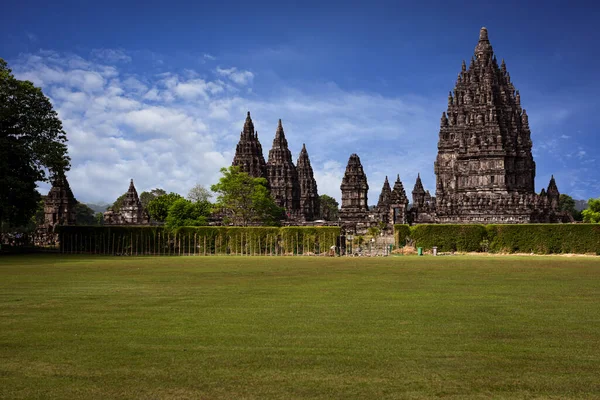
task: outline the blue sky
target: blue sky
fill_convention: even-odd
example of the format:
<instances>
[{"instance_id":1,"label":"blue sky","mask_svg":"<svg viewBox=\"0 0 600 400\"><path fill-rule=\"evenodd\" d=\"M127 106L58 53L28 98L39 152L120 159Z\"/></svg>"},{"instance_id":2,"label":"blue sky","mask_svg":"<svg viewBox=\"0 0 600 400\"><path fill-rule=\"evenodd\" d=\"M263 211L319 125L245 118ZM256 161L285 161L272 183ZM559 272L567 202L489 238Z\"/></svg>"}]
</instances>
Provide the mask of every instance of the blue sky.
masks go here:
<instances>
[{"instance_id":1,"label":"blue sky","mask_svg":"<svg viewBox=\"0 0 600 400\"><path fill-rule=\"evenodd\" d=\"M471 58L481 26L487 26L496 57L505 59L512 79L529 114L537 172L536 190L546 187L551 174L555 175L560 191L581 199L600 196L600 139L599 28L600 6L590 2L546 2L542 8L532 2L420 2L302 2L300 7L278 2L130 2L126 1L74 2L8 1L0 13L0 53L18 78L31 80L51 98L68 134L73 169L67 174L76 197L83 202L111 202L127 189L130 177L134 179L139 192L156 187L185 194L196 182L208 186L217 181L220 167L230 165L247 109L251 112L267 158L280 117L295 160L305 142L315 171L319 191L340 198L339 188L349 154L359 153L370 185L369 204L376 203L385 176L399 174L409 192L419 172L427 189L435 191L434 165L441 112L446 109L447 92L452 90L463 59Z\"/></svg>"}]
</instances>

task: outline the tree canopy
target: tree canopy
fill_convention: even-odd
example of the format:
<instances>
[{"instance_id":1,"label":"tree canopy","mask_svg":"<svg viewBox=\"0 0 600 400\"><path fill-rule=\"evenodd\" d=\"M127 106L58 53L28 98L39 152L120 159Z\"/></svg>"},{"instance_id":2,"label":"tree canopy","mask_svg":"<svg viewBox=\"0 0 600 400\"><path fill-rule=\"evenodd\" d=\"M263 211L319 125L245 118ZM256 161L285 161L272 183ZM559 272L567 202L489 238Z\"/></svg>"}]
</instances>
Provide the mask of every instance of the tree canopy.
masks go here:
<instances>
[{"instance_id":1,"label":"tree canopy","mask_svg":"<svg viewBox=\"0 0 600 400\"><path fill-rule=\"evenodd\" d=\"M173 202L169 208L167 217L165 221L168 228L173 228L187 226L202 226L207 225L207 219L210 215L211 211L211 204L207 201L193 202L183 198L179 198Z\"/></svg>"},{"instance_id":2,"label":"tree canopy","mask_svg":"<svg viewBox=\"0 0 600 400\"><path fill-rule=\"evenodd\" d=\"M150 201L157 197L164 195L168 194L167 193L166 191L160 188L156 188L149 191L145 191L140 194L139 197L143 208L147 208Z\"/></svg>"},{"instance_id":3,"label":"tree canopy","mask_svg":"<svg viewBox=\"0 0 600 400\"><path fill-rule=\"evenodd\" d=\"M216 207L224 211L224 221L236 225L246 226L253 223L260 223L264 225L278 225L284 215L284 210L276 205L267 188L267 180L263 178L253 178L246 173L240 171L239 167L223 168L219 171L223 174L218 183L211 186L211 190L218 194L217 198Z\"/></svg>"},{"instance_id":4,"label":"tree canopy","mask_svg":"<svg viewBox=\"0 0 600 400\"><path fill-rule=\"evenodd\" d=\"M588 202L588 208L582 211L583 221L587 223L600 223L600 198L596 199L590 199Z\"/></svg>"},{"instance_id":5,"label":"tree canopy","mask_svg":"<svg viewBox=\"0 0 600 400\"><path fill-rule=\"evenodd\" d=\"M320 200L320 215L323 220L330 221L338 221L338 208L339 204L335 199L327 195L324 194L319 196Z\"/></svg>"},{"instance_id":6,"label":"tree canopy","mask_svg":"<svg viewBox=\"0 0 600 400\"><path fill-rule=\"evenodd\" d=\"M40 199L36 182L44 181L49 182L63 175L70 168L70 160L67 154L67 137L61 123L48 98L43 94L41 89L34 86L32 82L17 80L13 75L6 62L0 58L0 188L0 224L4 227L12 227L27 224L35 213Z\"/></svg>"},{"instance_id":7,"label":"tree canopy","mask_svg":"<svg viewBox=\"0 0 600 400\"><path fill-rule=\"evenodd\" d=\"M559 201L559 210L567 212L572 215L575 221L582 221L582 215L580 211L577 211L576 206L575 200L571 196L564 194L560 194Z\"/></svg>"},{"instance_id":8,"label":"tree canopy","mask_svg":"<svg viewBox=\"0 0 600 400\"><path fill-rule=\"evenodd\" d=\"M171 192L171 193L158 196L153 199L148 203L147 210L149 215L152 220L159 222L165 222L169 213L169 210L173 203L178 200L184 198L182 196L176 193Z\"/></svg>"},{"instance_id":9,"label":"tree canopy","mask_svg":"<svg viewBox=\"0 0 600 400\"><path fill-rule=\"evenodd\" d=\"M189 192L187 198L189 200L196 203L197 202L206 202L210 201L211 196L211 192L203 186L199 184L196 184Z\"/></svg>"}]
</instances>

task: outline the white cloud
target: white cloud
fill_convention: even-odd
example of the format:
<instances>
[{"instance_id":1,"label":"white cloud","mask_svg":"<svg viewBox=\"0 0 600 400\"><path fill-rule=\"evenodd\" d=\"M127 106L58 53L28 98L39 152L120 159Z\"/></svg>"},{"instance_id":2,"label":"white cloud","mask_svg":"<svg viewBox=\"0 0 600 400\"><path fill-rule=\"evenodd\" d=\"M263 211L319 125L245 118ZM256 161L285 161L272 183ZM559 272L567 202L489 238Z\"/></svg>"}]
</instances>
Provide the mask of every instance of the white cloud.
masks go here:
<instances>
[{"instance_id":1,"label":"white cloud","mask_svg":"<svg viewBox=\"0 0 600 400\"><path fill-rule=\"evenodd\" d=\"M244 86L253 82L254 76L252 72L244 70L239 71L234 67L227 69L223 69L217 66L216 70L217 74L228 78L237 84Z\"/></svg>"}]
</instances>

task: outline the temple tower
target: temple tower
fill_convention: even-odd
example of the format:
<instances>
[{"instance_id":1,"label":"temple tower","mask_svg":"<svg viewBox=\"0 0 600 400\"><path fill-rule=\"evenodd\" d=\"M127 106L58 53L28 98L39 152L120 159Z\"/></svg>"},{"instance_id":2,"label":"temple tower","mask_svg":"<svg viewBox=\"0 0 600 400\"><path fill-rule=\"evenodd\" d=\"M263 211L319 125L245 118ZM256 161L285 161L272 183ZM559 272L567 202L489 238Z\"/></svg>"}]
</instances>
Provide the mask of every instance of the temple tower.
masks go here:
<instances>
[{"instance_id":1,"label":"temple tower","mask_svg":"<svg viewBox=\"0 0 600 400\"><path fill-rule=\"evenodd\" d=\"M408 206L409 202L404 188L399 176L398 175L391 193L391 202L390 206L391 210L391 222L395 224L407 224L407 216Z\"/></svg>"},{"instance_id":2,"label":"temple tower","mask_svg":"<svg viewBox=\"0 0 600 400\"><path fill-rule=\"evenodd\" d=\"M232 165L240 167L241 171L247 173L253 177L261 177L266 178L266 165L261 145L258 138L258 133L255 129L249 111L247 117L236 148L236 152L233 160Z\"/></svg>"},{"instance_id":3,"label":"temple tower","mask_svg":"<svg viewBox=\"0 0 600 400\"><path fill-rule=\"evenodd\" d=\"M339 215L344 227L350 231L355 231L360 228L359 224L367 222L368 206L368 200L367 196L369 187L367 182L367 178L364 172L359 156L356 154L352 154L349 159L341 186L342 198L342 202Z\"/></svg>"},{"instance_id":4,"label":"temple tower","mask_svg":"<svg viewBox=\"0 0 600 400\"><path fill-rule=\"evenodd\" d=\"M131 178L129 187L120 209L117 211L110 209L104 213L104 225L148 225L151 221L146 209L143 208L133 181Z\"/></svg>"},{"instance_id":5,"label":"temple tower","mask_svg":"<svg viewBox=\"0 0 600 400\"><path fill-rule=\"evenodd\" d=\"M412 197L413 207L419 207L424 205L425 203L426 192L423 186L420 176L420 174L419 173L412 192Z\"/></svg>"},{"instance_id":6,"label":"temple tower","mask_svg":"<svg viewBox=\"0 0 600 400\"><path fill-rule=\"evenodd\" d=\"M381 193L378 200L377 207L381 211L386 210L386 213L391 203L391 201L392 192L388 179L388 177L386 175L385 179L381 192Z\"/></svg>"},{"instance_id":7,"label":"temple tower","mask_svg":"<svg viewBox=\"0 0 600 400\"><path fill-rule=\"evenodd\" d=\"M47 228L53 228L58 225L75 225L76 221L76 212L75 207L78 203L72 192L66 177L63 173L53 179L52 186L44 202L44 226Z\"/></svg>"},{"instance_id":8,"label":"temple tower","mask_svg":"<svg viewBox=\"0 0 600 400\"><path fill-rule=\"evenodd\" d=\"M303 219L307 221L310 221L318 218L320 210L319 199L317 188L317 185L305 144L304 143L297 161L296 167L298 175L298 180L300 188L300 208Z\"/></svg>"},{"instance_id":9,"label":"temple tower","mask_svg":"<svg viewBox=\"0 0 600 400\"><path fill-rule=\"evenodd\" d=\"M268 180L271 194L278 206L285 208L288 218L296 218L300 209L300 188L297 170L293 163L291 155L282 125L280 118L278 124L272 148L269 152L269 157L266 165L267 179Z\"/></svg>"}]
</instances>

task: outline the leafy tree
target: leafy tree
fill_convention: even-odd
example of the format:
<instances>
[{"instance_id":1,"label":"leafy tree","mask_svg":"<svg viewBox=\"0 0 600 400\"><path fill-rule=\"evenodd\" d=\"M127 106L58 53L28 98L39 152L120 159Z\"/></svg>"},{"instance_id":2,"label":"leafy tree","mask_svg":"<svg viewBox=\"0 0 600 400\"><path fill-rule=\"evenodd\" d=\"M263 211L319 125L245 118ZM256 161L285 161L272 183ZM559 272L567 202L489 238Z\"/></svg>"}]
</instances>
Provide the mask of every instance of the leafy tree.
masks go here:
<instances>
[{"instance_id":1,"label":"leafy tree","mask_svg":"<svg viewBox=\"0 0 600 400\"><path fill-rule=\"evenodd\" d=\"M284 215L284 210L276 205L267 188L267 181L263 178L254 178L245 173L240 171L239 167L222 168L220 171L223 175L217 184L211 186L211 190L218 194L216 206L224 211L225 215L224 221L243 226L253 223L260 223L264 225L275 225L279 224Z\"/></svg>"},{"instance_id":2,"label":"leafy tree","mask_svg":"<svg viewBox=\"0 0 600 400\"><path fill-rule=\"evenodd\" d=\"M3 229L28 224L36 212L40 198L36 183L41 181L50 182L55 178L62 176L70 167L70 160L67 154L66 135L61 123L48 98L30 82L15 79L5 61L0 58L0 189L0 224Z\"/></svg>"},{"instance_id":3,"label":"leafy tree","mask_svg":"<svg viewBox=\"0 0 600 400\"><path fill-rule=\"evenodd\" d=\"M148 203L147 210L152 220L159 222L165 222L169 212L169 210L173 203L179 199L183 198L182 196L176 193L170 192L172 193L161 195L153 199Z\"/></svg>"},{"instance_id":4,"label":"leafy tree","mask_svg":"<svg viewBox=\"0 0 600 400\"><path fill-rule=\"evenodd\" d=\"M95 214L95 219L96 221L95 225L104 225L104 217L103 213L99 212Z\"/></svg>"},{"instance_id":5,"label":"leafy tree","mask_svg":"<svg viewBox=\"0 0 600 400\"><path fill-rule=\"evenodd\" d=\"M84 225L88 226L93 225L97 225L96 217L94 211L90 207L85 204L81 203L77 203L75 207L76 217L76 225Z\"/></svg>"},{"instance_id":6,"label":"leafy tree","mask_svg":"<svg viewBox=\"0 0 600 400\"><path fill-rule=\"evenodd\" d=\"M577 211L576 206L575 200L571 196L564 194L560 194L559 201L559 210L567 212L573 216L574 220L578 221L582 221L582 215L580 211Z\"/></svg>"},{"instance_id":7,"label":"leafy tree","mask_svg":"<svg viewBox=\"0 0 600 400\"><path fill-rule=\"evenodd\" d=\"M588 202L588 208L582 211L583 221L587 223L600 223L600 198L596 199L590 199Z\"/></svg>"},{"instance_id":8,"label":"leafy tree","mask_svg":"<svg viewBox=\"0 0 600 400\"><path fill-rule=\"evenodd\" d=\"M158 188L154 188L156 189L153 189L149 192L145 191L140 194L139 198L143 208L147 208L150 201L157 197L168 194L165 190Z\"/></svg>"},{"instance_id":9,"label":"leafy tree","mask_svg":"<svg viewBox=\"0 0 600 400\"><path fill-rule=\"evenodd\" d=\"M115 212L118 212L122 206L127 194L127 192L125 192L117 198L113 204L107 207L107 210L111 209Z\"/></svg>"},{"instance_id":10,"label":"leafy tree","mask_svg":"<svg viewBox=\"0 0 600 400\"><path fill-rule=\"evenodd\" d=\"M210 203L206 201L202 202L193 202L183 198L179 198L173 202L168 211L168 214L166 218L166 225L170 228L174 228L184 226L202 226L207 225L207 217L210 215L211 207Z\"/></svg>"},{"instance_id":11,"label":"leafy tree","mask_svg":"<svg viewBox=\"0 0 600 400\"><path fill-rule=\"evenodd\" d=\"M323 194L323 195L319 196L320 202L320 214L321 218L327 221L338 221L338 209L339 203L333 198L327 195Z\"/></svg>"},{"instance_id":12,"label":"leafy tree","mask_svg":"<svg viewBox=\"0 0 600 400\"><path fill-rule=\"evenodd\" d=\"M209 190L205 188L205 187L199 184L197 184L191 189L190 190L188 194L187 199L193 202L205 202L209 201L212 196L212 195Z\"/></svg>"}]
</instances>

